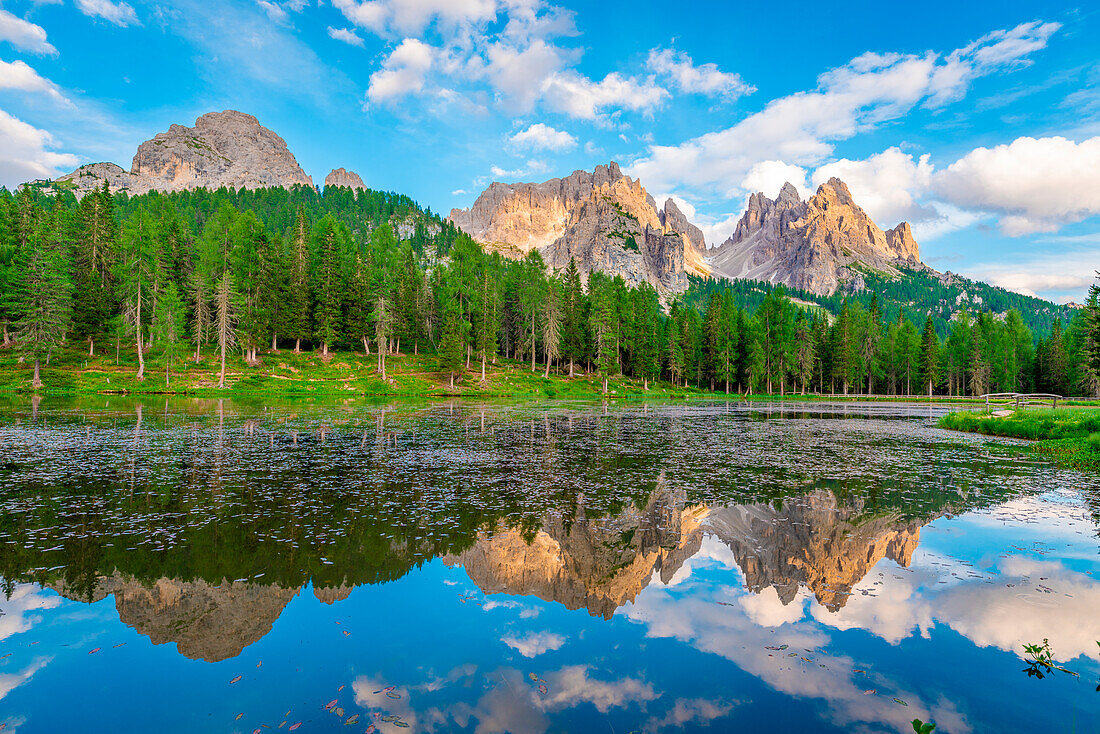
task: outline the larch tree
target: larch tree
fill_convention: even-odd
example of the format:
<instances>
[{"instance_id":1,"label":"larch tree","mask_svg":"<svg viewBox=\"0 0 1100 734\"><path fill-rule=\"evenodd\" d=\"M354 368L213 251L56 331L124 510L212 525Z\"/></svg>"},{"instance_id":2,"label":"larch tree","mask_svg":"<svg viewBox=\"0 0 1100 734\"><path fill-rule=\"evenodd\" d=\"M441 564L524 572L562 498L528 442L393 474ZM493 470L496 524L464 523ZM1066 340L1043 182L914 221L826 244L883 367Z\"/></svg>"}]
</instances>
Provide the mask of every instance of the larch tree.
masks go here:
<instances>
[{"instance_id":1,"label":"larch tree","mask_svg":"<svg viewBox=\"0 0 1100 734\"><path fill-rule=\"evenodd\" d=\"M146 305L152 300L154 279L158 268L157 259L158 251L153 229L153 218L144 208L140 208L127 222L121 240L121 254L117 276L123 299L123 315L135 338L136 351L139 365L137 379L144 379L145 363L144 324L149 315Z\"/></svg>"},{"instance_id":2,"label":"larch tree","mask_svg":"<svg viewBox=\"0 0 1100 734\"><path fill-rule=\"evenodd\" d=\"M214 294L214 328L218 342L220 357L219 388L225 388L226 364L226 353L237 345L236 321L238 309L237 302L239 297L236 290L232 274L227 267L223 272L218 281Z\"/></svg>"}]
</instances>

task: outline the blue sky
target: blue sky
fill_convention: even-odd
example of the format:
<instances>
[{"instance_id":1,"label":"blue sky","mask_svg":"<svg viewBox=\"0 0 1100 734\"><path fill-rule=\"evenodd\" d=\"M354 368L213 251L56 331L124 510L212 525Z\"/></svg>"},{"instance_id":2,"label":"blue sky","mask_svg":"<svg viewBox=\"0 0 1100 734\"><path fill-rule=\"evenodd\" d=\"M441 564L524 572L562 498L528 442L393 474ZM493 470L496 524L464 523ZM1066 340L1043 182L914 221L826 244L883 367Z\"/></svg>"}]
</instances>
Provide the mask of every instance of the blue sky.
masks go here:
<instances>
[{"instance_id":1,"label":"blue sky","mask_svg":"<svg viewBox=\"0 0 1100 734\"><path fill-rule=\"evenodd\" d=\"M1100 10L1084 4L999 2L850 3L828 8L819 3L647 2L577 3L525 0L0 0L0 185L64 173L81 163L110 160L127 167L138 144L173 123L189 124L204 112L232 108L250 112L281 135L315 181L340 165L357 171L370 187L405 192L438 212L466 205L492 180L542 180L615 159L659 198L676 195L715 245L730 234L753 189L774 196L785 179L806 191L838 174L883 228L910 220L927 264L1057 300L1081 299L1100 258Z\"/></svg>"}]
</instances>

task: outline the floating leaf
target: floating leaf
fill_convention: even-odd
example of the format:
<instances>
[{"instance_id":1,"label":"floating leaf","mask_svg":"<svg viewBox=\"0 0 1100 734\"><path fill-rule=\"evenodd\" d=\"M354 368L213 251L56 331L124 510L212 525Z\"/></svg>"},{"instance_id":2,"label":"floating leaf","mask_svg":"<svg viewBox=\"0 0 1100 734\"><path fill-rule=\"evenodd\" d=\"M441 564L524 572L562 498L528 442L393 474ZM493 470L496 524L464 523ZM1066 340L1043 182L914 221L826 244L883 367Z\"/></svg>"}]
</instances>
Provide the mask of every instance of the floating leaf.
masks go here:
<instances>
[{"instance_id":1,"label":"floating leaf","mask_svg":"<svg viewBox=\"0 0 1100 734\"><path fill-rule=\"evenodd\" d=\"M863 691L864 695L871 695L876 693L878 689L870 689Z\"/></svg>"},{"instance_id":2,"label":"floating leaf","mask_svg":"<svg viewBox=\"0 0 1100 734\"><path fill-rule=\"evenodd\" d=\"M401 695L393 691L387 691L386 694L387 697L393 699L400 699Z\"/></svg>"},{"instance_id":3,"label":"floating leaf","mask_svg":"<svg viewBox=\"0 0 1100 734\"><path fill-rule=\"evenodd\" d=\"M536 673L532 672L528 674L529 679L534 682L538 680L539 676Z\"/></svg>"},{"instance_id":4,"label":"floating leaf","mask_svg":"<svg viewBox=\"0 0 1100 734\"><path fill-rule=\"evenodd\" d=\"M244 713L242 711L240 714L239 712L235 718L235 720L240 720L244 715Z\"/></svg>"},{"instance_id":5,"label":"floating leaf","mask_svg":"<svg viewBox=\"0 0 1100 734\"><path fill-rule=\"evenodd\" d=\"M896 703L897 703L904 706L910 705L906 702L896 697L895 696L892 700Z\"/></svg>"},{"instance_id":6,"label":"floating leaf","mask_svg":"<svg viewBox=\"0 0 1100 734\"><path fill-rule=\"evenodd\" d=\"M293 724L289 727L288 731L294 731L301 727L302 723L303 722L298 722L294 724Z\"/></svg>"},{"instance_id":7,"label":"floating leaf","mask_svg":"<svg viewBox=\"0 0 1100 734\"><path fill-rule=\"evenodd\" d=\"M350 725L355 724L359 719L359 714L354 714L345 721L345 725Z\"/></svg>"},{"instance_id":8,"label":"floating leaf","mask_svg":"<svg viewBox=\"0 0 1100 734\"><path fill-rule=\"evenodd\" d=\"M395 723L394 721L394 726L401 728L409 728L409 724L403 721L396 721Z\"/></svg>"},{"instance_id":9,"label":"floating leaf","mask_svg":"<svg viewBox=\"0 0 1100 734\"><path fill-rule=\"evenodd\" d=\"M545 695L548 693L548 689L546 685L541 683L538 687L539 692L543 695Z\"/></svg>"},{"instance_id":10,"label":"floating leaf","mask_svg":"<svg viewBox=\"0 0 1100 734\"><path fill-rule=\"evenodd\" d=\"M229 685L235 684L242 680L243 675L237 675L236 677L229 681Z\"/></svg>"},{"instance_id":11,"label":"floating leaf","mask_svg":"<svg viewBox=\"0 0 1100 734\"><path fill-rule=\"evenodd\" d=\"M324 709L327 710L332 709L336 704L338 699L334 699L328 703L324 706Z\"/></svg>"},{"instance_id":12,"label":"floating leaf","mask_svg":"<svg viewBox=\"0 0 1100 734\"><path fill-rule=\"evenodd\" d=\"M94 648L95 649L90 650L88 654L93 654L98 652L102 649L98 647Z\"/></svg>"}]
</instances>

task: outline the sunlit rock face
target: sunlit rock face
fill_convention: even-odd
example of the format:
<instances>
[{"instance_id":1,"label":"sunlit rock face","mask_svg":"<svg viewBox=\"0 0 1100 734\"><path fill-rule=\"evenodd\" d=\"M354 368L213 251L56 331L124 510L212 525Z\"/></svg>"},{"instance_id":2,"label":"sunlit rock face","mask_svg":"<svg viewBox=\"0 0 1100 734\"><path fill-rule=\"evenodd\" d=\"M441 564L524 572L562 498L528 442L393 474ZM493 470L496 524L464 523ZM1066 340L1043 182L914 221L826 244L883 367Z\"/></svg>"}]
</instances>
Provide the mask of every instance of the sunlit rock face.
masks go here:
<instances>
[{"instance_id":1,"label":"sunlit rock face","mask_svg":"<svg viewBox=\"0 0 1100 734\"><path fill-rule=\"evenodd\" d=\"M355 190L364 190L366 188L360 176L355 172L346 170L343 168L338 168L331 171L326 177L324 183L325 188L334 187L340 187L349 188Z\"/></svg>"},{"instance_id":2,"label":"sunlit rock face","mask_svg":"<svg viewBox=\"0 0 1100 734\"><path fill-rule=\"evenodd\" d=\"M800 586L809 589L820 603L831 611L837 611L848 601L852 590L878 562L885 558L907 567L919 543L921 523L915 520L903 520L894 514L869 518L863 515L864 503L858 500L842 506L831 492L820 490L801 498L787 500L780 511L767 504L739 505L714 510L707 516L706 529L731 548L749 590L756 593L773 586L785 605L794 600Z\"/></svg>"},{"instance_id":3,"label":"sunlit rock face","mask_svg":"<svg viewBox=\"0 0 1100 734\"><path fill-rule=\"evenodd\" d=\"M239 189L271 187L313 186L313 181L299 165L283 139L251 115L233 110L205 114L197 119L193 128L175 124L139 146L129 172L109 163L90 164L58 179L56 183L71 187L78 198L89 191L99 188L106 182L111 190L140 194L154 190L168 192L201 188L216 189L224 186Z\"/></svg>"},{"instance_id":4,"label":"sunlit rock face","mask_svg":"<svg viewBox=\"0 0 1100 734\"><path fill-rule=\"evenodd\" d=\"M657 572L662 580L669 581L684 562L698 551L702 538L700 523L706 514L705 508L685 508L683 495L658 489L643 510L632 508L613 518L587 519L581 507L574 517L550 519L529 542L518 529L483 534L472 548L461 554L443 558L448 565L461 565L471 580L487 594L501 593L533 596L562 604L570 610L586 608L592 615L609 619L619 607L634 600Z\"/></svg>"},{"instance_id":5,"label":"sunlit rock face","mask_svg":"<svg viewBox=\"0 0 1100 734\"><path fill-rule=\"evenodd\" d=\"M179 653L190 659L216 662L236 657L247 647L265 636L298 590L271 585L227 581L213 586L202 580L188 581L164 579L148 584L117 574L99 579L90 599L83 595L75 595L62 581L52 586L61 595L83 601L98 601L113 595L120 620L157 644L176 643Z\"/></svg>"},{"instance_id":6,"label":"sunlit rock face","mask_svg":"<svg viewBox=\"0 0 1100 734\"><path fill-rule=\"evenodd\" d=\"M590 172L576 171L568 177L539 183L492 184L468 210L453 209L449 218L481 244L512 257L519 257L537 249L552 268L564 268L574 258L583 277L594 270L622 277L630 284L649 282L663 294L680 292L687 288L687 273L705 274L710 271L702 257L706 247L702 231L692 224L670 198L661 209L640 182L624 176L615 162Z\"/></svg>"},{"instance_id":7,"label":"sunlit rock face","mask_svg":"<svg viewBox=\"0 0 1100 734\"><path fill-rule=\"evenodd\" d=\"M855 266L896 274L899 266L921 267L919 247L913 238L909 224L904 222L884 233L855 201L843 181L833 178L820 186L815 194L803 202L794 186L787 182L775 201L758 192L752 195L733 235L709 254L707 261L716 275L773 282L824 295L833 294L842 283L860 284L861 278Z\"/></svg>"}]
</instances>

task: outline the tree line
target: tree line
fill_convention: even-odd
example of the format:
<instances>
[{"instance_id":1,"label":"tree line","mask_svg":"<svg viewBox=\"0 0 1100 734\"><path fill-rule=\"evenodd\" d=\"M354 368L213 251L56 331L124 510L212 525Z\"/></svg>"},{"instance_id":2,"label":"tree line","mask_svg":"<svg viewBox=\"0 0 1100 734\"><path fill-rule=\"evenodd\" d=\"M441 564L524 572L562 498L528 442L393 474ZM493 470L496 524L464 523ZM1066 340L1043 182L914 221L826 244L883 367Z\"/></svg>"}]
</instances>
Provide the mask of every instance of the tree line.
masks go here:
<instances>
[{"instance_id":1,"label":"tree line","mask_svg":"<svg viewBox=\"0 0 1100 734\"><path fill-rule=\"evenodd\" d=\"M667 301L648 283L635 286L596 271L584 278L575 262L555 273L535 251L516 261L485 250L454 226L402 196L377 192L299 187L292 189L198 191L130 197L97 190L78 200L65 190L52 195L26 187L13 195L0 189L0 319L5 347L13 345L33 368L33 384L41 386L40 365L62 348L133 350L140 379L145 377L145 355L154 349L164 355L166 383L174 362L216 357L223 386L228 362L239 358L255 366L266 351L315 349L325 360L336 350L353 350L373 357L384 380L391 354L434 354L441 374L453 388L456 379L485 373L500 358L522 361L543 374L597 373L604 381L621 374L649 384L658 380L726 392L978 395L994 391L1098 393L1100 310L1097 288L1067 326L1054 317L1050 331L1036 339L1019 311L954 315L941 336L931 314L884 313L876 298L841 300L834 311L787 295L782 288L742 282L694 282L686 293Z\"/></svg>"}]
</instances>

